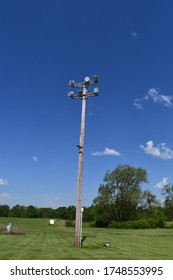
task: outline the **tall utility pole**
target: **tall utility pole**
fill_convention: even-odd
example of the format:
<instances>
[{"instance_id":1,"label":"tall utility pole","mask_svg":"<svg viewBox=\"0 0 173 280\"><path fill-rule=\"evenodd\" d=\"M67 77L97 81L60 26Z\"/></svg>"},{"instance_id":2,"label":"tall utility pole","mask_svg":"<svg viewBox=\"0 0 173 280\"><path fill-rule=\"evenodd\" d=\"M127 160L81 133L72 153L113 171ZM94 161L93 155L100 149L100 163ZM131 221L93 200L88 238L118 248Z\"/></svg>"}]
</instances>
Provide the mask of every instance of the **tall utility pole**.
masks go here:
<instances>
[{"instance_id":1,"label":"tall utility pole","mask_svg":"<svg viewBox=\"0 0 173 280\"><path fill-rule=\"evenodd\" d=\"M74 88L81 88L76 94L72 91L70 91L67 95L73 99L81 99L82 101L81 125L81 127L79 143L80 144L76 146L79 148L78 169L77 186L77 194L76 211L75 232L74 246L79 249L81 246L82 223L82 210L83 212L82 205L82 189L83 169L83 161L84 153L83 155L84 141L85 123L86 103L86 99L90 97L93 97L98 95L99 89L96 87L94 88L92 93L88 93L87 90L88 87L98 82L98 76L95 75L91 81L89 77L85 77L84 82L79 83L75 83L75 81L71 80L69 81L69 85L73 87Z\"/></svg>"}]
</instances>

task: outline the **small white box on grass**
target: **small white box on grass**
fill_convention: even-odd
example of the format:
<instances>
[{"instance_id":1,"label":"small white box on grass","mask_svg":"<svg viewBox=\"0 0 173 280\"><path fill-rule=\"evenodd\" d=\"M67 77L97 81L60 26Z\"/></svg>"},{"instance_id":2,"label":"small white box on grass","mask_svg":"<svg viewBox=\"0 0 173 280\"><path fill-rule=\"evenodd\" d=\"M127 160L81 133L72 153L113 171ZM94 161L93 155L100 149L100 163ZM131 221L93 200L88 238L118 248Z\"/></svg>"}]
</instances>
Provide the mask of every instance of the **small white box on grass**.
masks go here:
<instances>
[{"instance_id":1,"label":"small white box on grass","mask_svg":"<svg viewBox=\"0 0 173 280\"><path fill-rule=\"evenodd\" d=\"M50 221L49 219L49 224L52 225L56 224L55 223L55 220L51 219Z\"/></svg>"}]
</instances>

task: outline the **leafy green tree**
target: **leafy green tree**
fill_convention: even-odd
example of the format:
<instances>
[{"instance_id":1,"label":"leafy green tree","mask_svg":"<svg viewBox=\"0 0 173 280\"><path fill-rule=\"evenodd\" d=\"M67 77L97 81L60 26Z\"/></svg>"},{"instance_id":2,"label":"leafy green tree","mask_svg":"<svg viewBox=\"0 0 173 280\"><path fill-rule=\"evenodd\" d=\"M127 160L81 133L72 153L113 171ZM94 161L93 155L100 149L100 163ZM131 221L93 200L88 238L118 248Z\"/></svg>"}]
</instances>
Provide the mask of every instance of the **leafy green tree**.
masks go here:
<instances>
[{"instance_id":1,"label":"leafy green tree","mask_svg":"<svg viewBox=\"0 0 173 280\"><path fill-rule=\"evenodd\" d=\"M146 209L150 209L150 211L153 207L158 206L158 200L156 199L156 195L149 191L150 190L145 190L142 194L142 198L143 208Z\"/></svg>"},{"instance_id":2,"label":"leafy green tree","mask_svg":"<svg viewBox=\"0 0 173 280\"><path fill-rule=\"evenodd\" d=\"M160 201L158 200L157 199L156 195L154 195L151 191L147 190L146 190L141 193L141 201L138 208L138 216L140 219L143 218L153 218L158 216L163 217L163 212L162 210Z\"/></svg>"},{"instance_id":3,"label":"leafy green tree","mask_svg":"<svg viewBox=\"0 0 173 280\"><path fill-rule=\"evenodd\" d=\"M88 207L84 207L83 217L83 221L85 222L89 222L94 221L95 206L91 205L93 206Z\"/></svg>"},{"instance_id":4,"label":"leafy green tree","mask_svg":"<svg viewBox=\"0 0 173 280\"><path fill-rule=\"evenodd\" d=\"M7 217L9 215L10 211L10 209L8 205L0 205L0 216L3 217Z\"/></svg>"},{"instance_id":5,"label":"leafy green tree","mask_svg":"<svg viewBox=\"0 0 173 280\"><path fill-rule=\"evenodd\" d=\"M173 185L169 184L165 185L162 191L162 194L165 195L165 203L164 201L165 214L168 220L173 220Z\"/></svg>"},{"instance_id":6,"label":"leafy green tree","mask_svg":"<svg viewBox=\"0 0 173 280\"><path fill-rule=\"evenodd\" d=\"M29 218L37 218L38 216L37 208L31 205L29 205L26 210L26 216Z\"/></svg>"},{"instance_id":7,"label":"leafy green tree","mask_svg":"<svg viewBox=\"0 0 173 280\"><path fill-rule=\"evenodd\" d=\"M56 209L55 212L56 217L62 219L68 219L68 214L67 207L60 207Z\"/></svg>"},{"instance_id":8,"label":"leafy green tree","mask_svg":"<svg viewBox=\"0 0 173 280\"><path fill-rule=\"evenodd\" d=\"M93 200L93 204L95 212L95 218L97 227L98 226L108 226L108 224L112 222L115 218L115 212L114 197L110 188L108 185L105 185L101 184L98 190L98 196Z\"/></svg>"},{"instance_id":9,"label":"leafy green tree","mask_svg":"<svg viewBox=\"0 0 173 280\"><path fill-rule=\"evenodd\" d=\"M126 221L130 219L134 219L139 204L141 199L141 183L148 183L147 176L147 170L140 168L136 168L132 166L128 165L118 165L118 167L111 172L107 171L103 179L104 183L99 188L98 192L98 196L94 199L93 203L96 207L96 218L108 223L109 224L112 220L121 221Z\"/></svg>"},{"instance_id":10,"label":"leafy green tree","mask_svg":"<svg viewBox=\"0 0 173 280\"><path fill-rule=\"evenodd\" d=\"M76 208L73 204L71 207L70 205L67 209L67 219L72 220L74 220L76 215Z\"/></svg>"},{"instance_id":11,"label":"leafy green tree","mask_svg":"<svg viewBox=\"0 0 173 280\"><path fill-rule=\"evenodd\" d=\"M13 207L12 208L10 211L10 214L8 215L15 217L26 217L26 207L25 206L21 206L17 204L18 205L16 205Z\"/></svg>"},{"instance_id":12,"label":"leafy green tree","mask_svg":"<svg viewBox=\"0 0 173 280\"><path fill-rule=\"evenodd\" d=\"M159 206L159 202L156 197L156 195L152 194L149 190L145 190L142 194L141 205L143 209L147 209L152 210L154 207Z\"/></svg>"},{"instance_id":13,"label":"leafy green tree","mask_svg":"<svg viewBox=\"0 0 173 280\"><path fill-rule=\"evenodd\" d=\"M55 210L49 207L48 208L44 207L46 208L42 207L44 208L39 208L37 209L37 213L38 217L43 218L51 218L55 217Z\"/></svg>"}]
</instances>

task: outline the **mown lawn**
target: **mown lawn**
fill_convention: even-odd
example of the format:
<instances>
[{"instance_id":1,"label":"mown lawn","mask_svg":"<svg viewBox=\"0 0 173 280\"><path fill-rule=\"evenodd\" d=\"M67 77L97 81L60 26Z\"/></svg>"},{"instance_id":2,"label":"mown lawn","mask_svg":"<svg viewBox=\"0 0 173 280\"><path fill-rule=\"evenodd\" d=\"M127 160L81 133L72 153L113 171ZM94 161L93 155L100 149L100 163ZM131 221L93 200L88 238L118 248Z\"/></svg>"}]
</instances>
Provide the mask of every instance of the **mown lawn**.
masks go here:
<instances>
[{"instance_id":1,"label":"mown lawn","mask_svg":"<svg viewBox=\"0 0 173 280\"><path fill-rule=\"evenodd\" d=\"M93 260L91 259L100 260L136 260L173 260L173 229L160 229L138 230L102 229L87 227L83 227L83 235L87 236L83 247L79 249L74 248L73 244L74 240L74 229L64 227L60 221L56 220L55 225L48 225L48 219L32 219L10 218L0 218L0 224L8 224L10 221L13 225L20 224L24 227L25 233L24 235L12 235L0 234L0 260L73 260ZM107 248L103 248L102 243L104 242L111 242L111 247Z\"/></svg>"}]
</instances>

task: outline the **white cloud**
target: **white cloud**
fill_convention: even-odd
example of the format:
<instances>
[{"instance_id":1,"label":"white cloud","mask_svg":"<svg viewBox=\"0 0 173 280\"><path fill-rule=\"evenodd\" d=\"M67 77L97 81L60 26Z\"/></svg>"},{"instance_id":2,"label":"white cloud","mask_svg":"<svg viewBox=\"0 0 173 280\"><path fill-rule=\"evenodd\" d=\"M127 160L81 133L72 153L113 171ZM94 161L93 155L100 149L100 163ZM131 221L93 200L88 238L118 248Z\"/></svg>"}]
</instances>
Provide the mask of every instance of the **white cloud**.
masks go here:
<instances>
[{"instance_id":1,"label":"white cloud","mask_svg":"<svg viewBox=\"0 0 173 280\"><path fill-rule=\"evenodd\" d=\"M134 106L138 109L142 109L141 100L137 98L134 100Z\"/></svg>"},{"instance_id":2,"label":"white cloud","mask_svg":"<svg viewBox=\"0 0 173 280\"><path fill-rule=\"evenodd\" d=\"M134 39L138 38L137 37L137 33L133 31L132 33L131 31L131 37Z\"/></svg>"},{"instance_id":3,"label":"white cloud","mask_svg":"<svg viewBox=\"0 0 173 280\"><path fill-rule=\"evenodd\" d=\"M165 185L168 185L169 184L168 180L169 179L164 177L161 182L157 183L154 187L159 189L163 189Z\"/></svg>"},{"instance_id":4,"label":"white cloud","mask_svg":"<svg viewBox=\"0 0 173 280\"><path fill-rule=\"evenodd\" d=\"M146 95L142 98L141 99L137 98L134 101L134 106L138 109L142 109L142 104L143 102L151 99L154 103L158 103L161 104L166 107L171 107L172 105L172 96L165 95L161 94L159 94L159 89L154 88L150 88L147 94L148 95Z\"/></svg>"},{"instance_id":5,"label":"white cloud","mask_svg":"<svg viewBox=\"0 0 173 280\"><path fill-rule=\"evenodd\" d=\"M0 185L8 185L8 181L5 179L0 178Z\"/></svg>"},{"instance_id":6,"label":"white cloud","mask_svg":"<svg viewBox=\"0 0 173 280\"><path fill-rule=\"evenodd\" d=\"M4 192L2 193L0 193L0 203L5 203L12 199L12 198L8 193Z\"/></svg>"},{"instance_id":7,"label":"white cloud","mask_svg":"<svg viewBox=\"0 0 173 280\"><path fill-rule=\"evenodd\" d=\"M171 107L172 105L172 96L170 96L159 94L159 90L154 88L150 88L152 89L149 89L148 94L153 100L156 103L160 103L164 105L166 107Z\"/></svg>"},{"instance_id":8,"label":"white cloud","mask_svg":"<svg viewBox=\"0 0 173 280\"><path fill-rule=\"evenodd\" d=\"M160 207L164 207L164 205L165 199L159 199L158 202Z\"/></svg>"},{"instance_id":9,"label":"white cloud","mask_svg":"<svg viewBox=\"0 0 173 280\"><path fill-rule=\"evenodd\" d=\"M38 161L38 158L34 155L33 154L32 158L34 161Z\"/></svg>"},{"instance_id":10,"label":"white cloud","mask_svg":"<svg viewBox=\"0 0 173 280\"><path fill-rule=\"evenodd\" d=\"M120 153L117 151L113 149L107 148L105 148L104 151L100 152L95 152L91 154L94 156L102 156L107 155L116 156L120 156Z\"/></svg>"},{"instance_id":11,"label":"white cloud","mask_svg":"<svg viewBox=\"0 0 173 280\"><path fill-rule=\"evenodd\" d=\"M47 202L47 207L50 207L54 209L58 207L58 203L59 199L57 198L53 198L55 199L48 199Z\"/></svg>"},{"instance_id":12,"label":"white cloud","mask_svg":"<svg viewBox=\"0 0 173 280\"><path fill-rule=\"evenodd\" d=\"M146 154L153 155L151 156L158 157L164 160L173 159L173 150L171 150L168 146L167 148L166 143L162 143L157 145L158 146L154 146L153 141L151 140L146 143L146 147L145 147L142 145L140 145L140 148L142 148Z\"/></svg>"}]
</instances>

